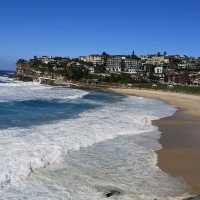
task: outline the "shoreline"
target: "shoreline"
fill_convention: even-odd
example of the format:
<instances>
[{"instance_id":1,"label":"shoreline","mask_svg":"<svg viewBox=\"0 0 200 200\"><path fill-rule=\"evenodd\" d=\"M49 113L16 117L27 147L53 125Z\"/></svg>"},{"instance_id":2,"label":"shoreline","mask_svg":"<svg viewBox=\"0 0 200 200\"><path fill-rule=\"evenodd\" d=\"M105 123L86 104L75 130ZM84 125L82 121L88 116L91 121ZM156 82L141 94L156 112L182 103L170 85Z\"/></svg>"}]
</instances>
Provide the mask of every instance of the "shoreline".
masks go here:
<instances>
[{"instance_id":1,"label":"shoreline","mask_svg":"<svg viewBox=\"0 0 200 200\"><path fill-rule=\"evenodd\" d=\"M177 108L177 112L172 116L153 121L152 123L158 127L161 132L161 136L158 142L162 145L162 149L156 152L158 156L158 161L157 165L161 170L170 175L174 177L183 178L186 183L191 187L191 190L187 191L189 194L196 195L200 194L200 178L199 174L200 164L200 134L198 134L198 130L200 130L200 106L199 108L200 100L200 96L198 96L187 94L171 92L162 91L158 90L151 90L128 88L123 88L108 86L103 86L99 87L88 85L74 85L71 89L93 90L107 92L111 92L118 93L124 95L137 96L154 99L160 100ZM192 135L187 133L189 129ZM180 133L181 134L181 141L180 138ZM64 87L66 85L61 85Z\"/></svg>"},{"instance_id":2,"label":"shoreline","mask_svg":"<svg viewBox=\"0 0 200 200\"><path fill-rule=\"evenodd\" d=\"M200 101L200 96L188 94L171 92L167 92L158 90L152 90L128 88L108 88L107 91L110 91L119 93L127 95L130 95L143 97L160 100L165 102L175 107L179 110L182 110L184 114L188 114L196 117L200 117L200 105L199 107Z\"/></svg>"},{"instance_id":3,"label":"shoreline","mask_svg":"<svg viewBox=\"0 0 200 200\"><path fill-rule=\"evenodd\" d=\"M153 121L153 125L157 126L161 132L161 136L159 140L160 144L162 145L162 149L156 152L158 156L158 167L165 172L170 175L179 178L183 178L186 183L191 187L191 191L187 191L195 195L200 194L200 176L199 172L200 166L200 132L199 134L200 126L200 96L168 92L150 90L136 89L110 88L107 90L127 95L131 95L160 100L177 108L177 112L172 116Z\"/></svg>"},{"instance_id":4,"label":"shoreline","mask_svg":"<svg viewBox=\"0 0 200 200\"><path fill-rule=\"evenodd\" d=\"M179 178L183 178L189 187L191 193L195 195L200 194L200 179L199 175L200 163L200 136L199 132L200 128L200 123L199 125L200 118L191 115L185 114L183 110L179 110L172 116L153 121L153 125L159 127L159 131L161 132L161 136L159 142L162 146L162 148L156 152L158 156L158 167L168 174L175 177Z\"/></svg>"}]
</instances>

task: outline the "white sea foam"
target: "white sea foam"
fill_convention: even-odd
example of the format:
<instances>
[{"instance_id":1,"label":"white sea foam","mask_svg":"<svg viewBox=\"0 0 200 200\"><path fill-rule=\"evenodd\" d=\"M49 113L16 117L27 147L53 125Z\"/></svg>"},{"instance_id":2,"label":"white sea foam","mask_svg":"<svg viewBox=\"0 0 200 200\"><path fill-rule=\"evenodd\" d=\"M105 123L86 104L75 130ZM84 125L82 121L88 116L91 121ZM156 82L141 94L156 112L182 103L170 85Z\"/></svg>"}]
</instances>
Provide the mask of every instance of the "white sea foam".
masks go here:
<instances>
[{"instance_id":1,"label":"white sea foam","mask_svg":"<svg viewBox=\"0 0 200 200\"><path fill-rule=\"evenodd\" d=\"M5 77L1 78L7 83L0 83L0 102L13 101L17 101L38 100L55 100L53 99L67 100L79 98L83 97L83 96L88 94L88 92L77 90L73 90L61 87L57 87L56 90L54 87L45 85L40 85L39 83L35 82L28 82L14 81Z\"/></svg>"},{"instance_id":2,"label":"white sea foam","mask_svg":"<svg viewBox=\"0 0 200 200\"><path fill-rule=\"evenodd\" d=\"M153 151L160 148L158 141L160 134L156 127L152 126L151 121L163 117L172 115L176 109L158 101L135 97L128 97L114 104L108 103L99 108L81 113L78 118L58 121L47 124L25 128L13 128L0 130L0 180L2 188L0 191L0 199L36 199L41 200L46 199L55 200L60 199L79 200L96 200L104 199L103 194L109 188L117 187L124 191L124 195L114 197L114 199L142 199L146 200L161 197L160 199L170 199L170 194L178 192L182 185L179 181L170 177L164 173L156 166L157 162L157 156ZM50 88L42 86L36 86L19 83L16 85L9 86L10 90L0 94L0 98L7 101L38 99L60 99L67 98L66 93L61 89L52 94ZM87 93L77 90L69 90L68 94L68 98L76 97Z\"/></svg>"}]
</instances>

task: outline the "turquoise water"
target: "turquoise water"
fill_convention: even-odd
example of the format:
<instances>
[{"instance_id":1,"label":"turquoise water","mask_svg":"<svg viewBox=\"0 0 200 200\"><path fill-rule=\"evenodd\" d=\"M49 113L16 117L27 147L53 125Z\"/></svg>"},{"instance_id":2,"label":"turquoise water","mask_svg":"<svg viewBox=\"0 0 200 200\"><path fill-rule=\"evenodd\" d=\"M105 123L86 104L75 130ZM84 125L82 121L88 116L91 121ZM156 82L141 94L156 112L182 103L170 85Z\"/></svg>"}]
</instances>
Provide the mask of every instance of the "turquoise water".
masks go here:
<instances>
[{"instance_id":1,"label":"turquoise water","mask_svg":"<svg viewBox=\"0 0 200 200\"><path fill-rule=\"evenodd\" d=\"M16 200L20 199L55 200L95 200L106 199L105 193L111 190L117 190L121 193L110 198L113 199L127 200L142 199L146 200L151 199L173 199L184 192L186 187L182 180L171 177L160 170L157 166L157 157L155 151L161 148L159 143L160 133L157 127L152 126L152 120L172 115L176 109L162 102L138 97L129 97L112 93L78 90L40 85L36 83L26 83L15 81L0 75L0 171L0 200L8 199Z\"/></svg>"}]
</instances>

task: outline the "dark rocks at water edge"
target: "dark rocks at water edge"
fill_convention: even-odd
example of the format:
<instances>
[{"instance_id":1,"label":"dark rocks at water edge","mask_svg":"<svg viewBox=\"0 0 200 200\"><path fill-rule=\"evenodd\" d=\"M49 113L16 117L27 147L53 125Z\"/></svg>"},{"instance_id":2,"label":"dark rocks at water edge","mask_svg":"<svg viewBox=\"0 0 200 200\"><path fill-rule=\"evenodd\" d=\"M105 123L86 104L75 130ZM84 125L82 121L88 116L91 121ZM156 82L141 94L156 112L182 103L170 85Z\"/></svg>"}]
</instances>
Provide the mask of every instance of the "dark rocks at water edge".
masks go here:
<instances>
[{"instance_id":1,"label":"dark rocks at water edge","mask_svg":"<svg viewBox=\"0 0 200 200\"><path fill-rule=\"evenodd\" d=\"M121 189L111 186L95 186L95 188L96 188L98 192L102 193L104 197L108 198L112 198L113 196L117 196L125 194L124 193Z\"/></svg>"},{"instance_id":2,"label":"dark rocks at water edge","mask_svg":"<svg viewBox=\"0 0 200 200\"><path fill-rule=\"evenodd\" d=\"M110 198L108 197L117 196L121 194L121 192L117 190L116 190L111 190L105 193L105 197Z\"/></svg>"}]
</instances>

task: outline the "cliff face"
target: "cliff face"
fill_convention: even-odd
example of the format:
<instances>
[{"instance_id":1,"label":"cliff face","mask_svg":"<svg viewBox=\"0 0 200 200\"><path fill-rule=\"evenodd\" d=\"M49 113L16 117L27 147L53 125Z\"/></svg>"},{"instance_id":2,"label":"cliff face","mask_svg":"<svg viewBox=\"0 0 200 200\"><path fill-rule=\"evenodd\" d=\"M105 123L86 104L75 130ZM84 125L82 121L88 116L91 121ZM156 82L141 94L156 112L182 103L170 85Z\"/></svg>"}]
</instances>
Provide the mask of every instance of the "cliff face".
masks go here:
<instances>
[{"instance_id":1,"label":"cliff face","mask_svg":"<svg viewBox=\"0 0 200 200\"><path fill-rule=\"evenodd\" d=\"M34 74L32 70L31 66L28 62L22 61L18 61L16 65L16 75L19 80L28 81L33 81L34 77Z\"/></svg>"},{"instance_id":2,"label":"cliff face","mask_svg":"<svg viewBox=\"0 0 200 200\"><path fill-rule=\"evenodd\" d=\"M31 75L32 73L31 66L27 63L17 63L16 67L16 71L17 75Z\"/></svg>"},{"instance_id":3,"label":"cliff face","mask_svg":"<svg viewBox=\"0 0 200 200\"><path fill-rule=\"evenodd\" d=\"M56 75L55 71L53 69L53 65L44 63L36 59L33 59L29 61L23 60L21 59L17 61L16 66L16 75L18 79L25 81L31 81L35 80L39 81L39 80L41 77L46 78L53 79Z\"/></svg>"},{"instance_id":4,"label":"cliff face","mask_svg":"<svg viewBox=\"0 0 200 200\"><path fill-rule=\"evenodd\" d=\"M85 64L79 62L79 61L71 59L57 58L53 58L44 57L40 58L35 58L28 61L24 60L21 59L17 61L16 66L16 74L18 78L19 79L25 81L29 81L38 80L36 81L46 80L56 82L62 82L65 80L78 80L86 78L88 75L88 66Z\"/></svg>"}]
</instances>

